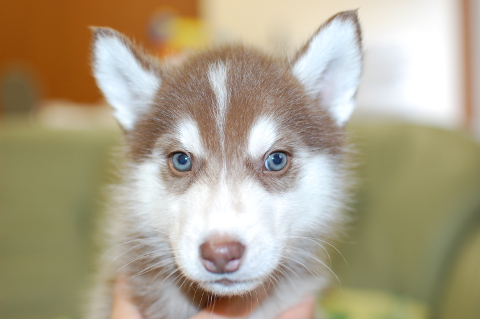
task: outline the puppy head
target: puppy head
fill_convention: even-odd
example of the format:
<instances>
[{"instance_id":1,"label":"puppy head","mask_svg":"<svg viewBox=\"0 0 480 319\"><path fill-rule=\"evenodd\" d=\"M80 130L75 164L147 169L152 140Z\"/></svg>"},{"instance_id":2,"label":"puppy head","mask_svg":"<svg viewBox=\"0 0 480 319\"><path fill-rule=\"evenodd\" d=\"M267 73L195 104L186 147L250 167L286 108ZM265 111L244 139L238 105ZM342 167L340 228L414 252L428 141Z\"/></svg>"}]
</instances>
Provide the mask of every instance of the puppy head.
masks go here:
<instances>
[{"instance_id":1,"label":"puppy head","mask_svg":"<svg viewBox=\"0 0 480 319\"><path fill-rule=\"evenodd\" d=\"M313 238L332 233L332 227L338 222L343 195L342 169L338 162L341 158L343 142L343 127L354 108L354 99L361 71L361 41L356 12L344 12L333 17L321 27L292 61L273 58L253 50L238 46L220 48L196 55L177 66L163 66L137 49L123 36L113 30L101 28L94 30L93 60L95 78L126 135L131 170L127 172L131 211L141 222L135 226L157 233L168 241L176 265L185 276L212 293L228 295L246 293L266 281L281 265L293 260L300 264L306 255L295 244L299 238Z\"/></svg>"}]
</instances>

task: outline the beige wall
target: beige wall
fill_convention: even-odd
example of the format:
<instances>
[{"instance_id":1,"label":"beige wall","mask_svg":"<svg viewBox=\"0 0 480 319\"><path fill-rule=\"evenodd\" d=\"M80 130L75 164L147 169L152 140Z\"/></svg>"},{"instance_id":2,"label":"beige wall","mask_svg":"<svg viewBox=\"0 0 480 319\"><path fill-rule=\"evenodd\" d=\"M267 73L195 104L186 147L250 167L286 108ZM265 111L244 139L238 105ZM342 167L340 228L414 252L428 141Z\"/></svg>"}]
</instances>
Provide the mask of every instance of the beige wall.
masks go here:
<instances>
[{"instance_id":1,"label":"beige wall","mask_svg":"<svg viewBox=\"0 0 480 319\"><path fill-rule=\"evenodd\" d=\"M473 59L472 64L473 72L472 77L473 75L473 116L472 123L474 132L478 140L480 140L480 89L476 89L480 87L480 0L473 0L470 2L472 9L471 16L472 40L472 51Z\"/></svg>"},{"instance_id":2,"label":"beige wall","mask_svg":"<svg viewBox=\"0 0 480 319\"><path fill-rule=\"evenodd\" d=\"M242 39L247 43L269 48L291 46L299 47L325 19L339 11L358 8L364 31L365 47L365 61L364 80L358 96L360 105L358 114L368 112L393 114L414 121L449 127L460 125L462 116L461 65L461 30L459 2L454 0L260 0L202 0L202 10L215 39Z\"/></svg>"}]
</instances>

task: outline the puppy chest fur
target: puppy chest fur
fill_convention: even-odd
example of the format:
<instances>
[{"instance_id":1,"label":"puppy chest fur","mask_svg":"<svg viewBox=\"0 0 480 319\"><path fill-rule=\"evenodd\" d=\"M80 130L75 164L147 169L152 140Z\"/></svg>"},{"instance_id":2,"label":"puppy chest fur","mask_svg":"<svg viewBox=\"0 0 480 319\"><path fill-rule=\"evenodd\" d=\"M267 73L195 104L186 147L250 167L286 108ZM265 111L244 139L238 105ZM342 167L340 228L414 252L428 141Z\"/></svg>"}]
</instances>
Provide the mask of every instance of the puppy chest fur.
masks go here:
<instances>
[{"instance_id":1,"label":"puppy chest fur","mask_svg":"<svg viewBox=\"0 0 480 319\"><path fill-rule=\"evenodd\" d=\"M342 223L347 184L343 161L345 123L352 112L361 69L361 41L356 12L343 12L333 17L320 28L293 60L281 59L241 46L228 46L193 55L181 64L165 65L145 55L122 35L110 29L98 28L94 30L93 59L95 77L125 134L125 165L121 184L117 184L108 216L109 246L103 273L107 278L100 279L88 318L108 318L111 305L111 285L120 276L127 280L136 304L146 319L188 318L220 295L245 304L261 301L251 318L271 318L309 294L323 288L332 272L325 262L327 240L335 236Z\"/></svg>"}]
</instances>

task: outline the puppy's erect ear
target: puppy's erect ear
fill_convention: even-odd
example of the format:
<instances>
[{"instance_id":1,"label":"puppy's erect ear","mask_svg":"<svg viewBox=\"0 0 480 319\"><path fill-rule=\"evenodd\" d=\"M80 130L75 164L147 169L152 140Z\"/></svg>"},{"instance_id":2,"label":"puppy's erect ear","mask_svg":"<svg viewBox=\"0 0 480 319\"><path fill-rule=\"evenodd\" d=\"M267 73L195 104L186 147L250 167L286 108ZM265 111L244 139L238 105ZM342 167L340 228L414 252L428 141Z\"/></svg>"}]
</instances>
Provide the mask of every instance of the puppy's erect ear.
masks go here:
<instances>
[{"instance_id":1,"label":"puppy's erect ear","mask_svg":"<svg viewBox=\"0 0 480 319\"><path fill-rule=\"evenodd\" d=\"M115 116L122 127L127 132L132 130L140 116L146 113L149 109L154 101L155 96L161 84L159 68L155 64L152 58L146 56L136 49L128 39L119 33L109 28L92 28L94 40L93 43L93 70L98 86L102 91L106 99L113 108Z\"/></svg>"},{"instance_id":2,"label":"puppy's erect ear","mask_svg":"<svg viewBox=\"0 0 480 319\"><path fill-rule=\"evenodd\" d=\"M362 66L362 54L361 33L356 11L346 11L336 15L326 22L297 55L293 62L292 67L293 74L297 77L304 86L309 94L323 107L327 109L332 117L339 126L343 126L347 121L355 107L355 96L359 83Z\"/></svg>"}]
</instances>

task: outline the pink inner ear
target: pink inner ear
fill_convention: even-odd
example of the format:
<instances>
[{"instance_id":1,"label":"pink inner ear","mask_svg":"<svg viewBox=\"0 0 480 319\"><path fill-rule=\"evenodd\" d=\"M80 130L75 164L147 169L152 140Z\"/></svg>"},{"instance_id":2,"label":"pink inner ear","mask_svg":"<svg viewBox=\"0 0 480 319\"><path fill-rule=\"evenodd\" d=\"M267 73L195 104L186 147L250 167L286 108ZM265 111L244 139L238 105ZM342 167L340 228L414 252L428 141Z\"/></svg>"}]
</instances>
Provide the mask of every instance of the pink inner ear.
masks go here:
<instances>
[{"instance_id":1,"label":"pink inner ear","mask_svg":"<svg viewBox=\"0 0 480 319\"><path fill-rule=\"evenodd\" d=\"M322 78L318 80L318 88L319 86L318 94L318 98L319 98L322 105L331 105L333 101L335 94L336 89L338 89L334 86L334 82L335 83L333 79L335 77L327 70L322 74Z\"/></svg>"}]
</instances>

